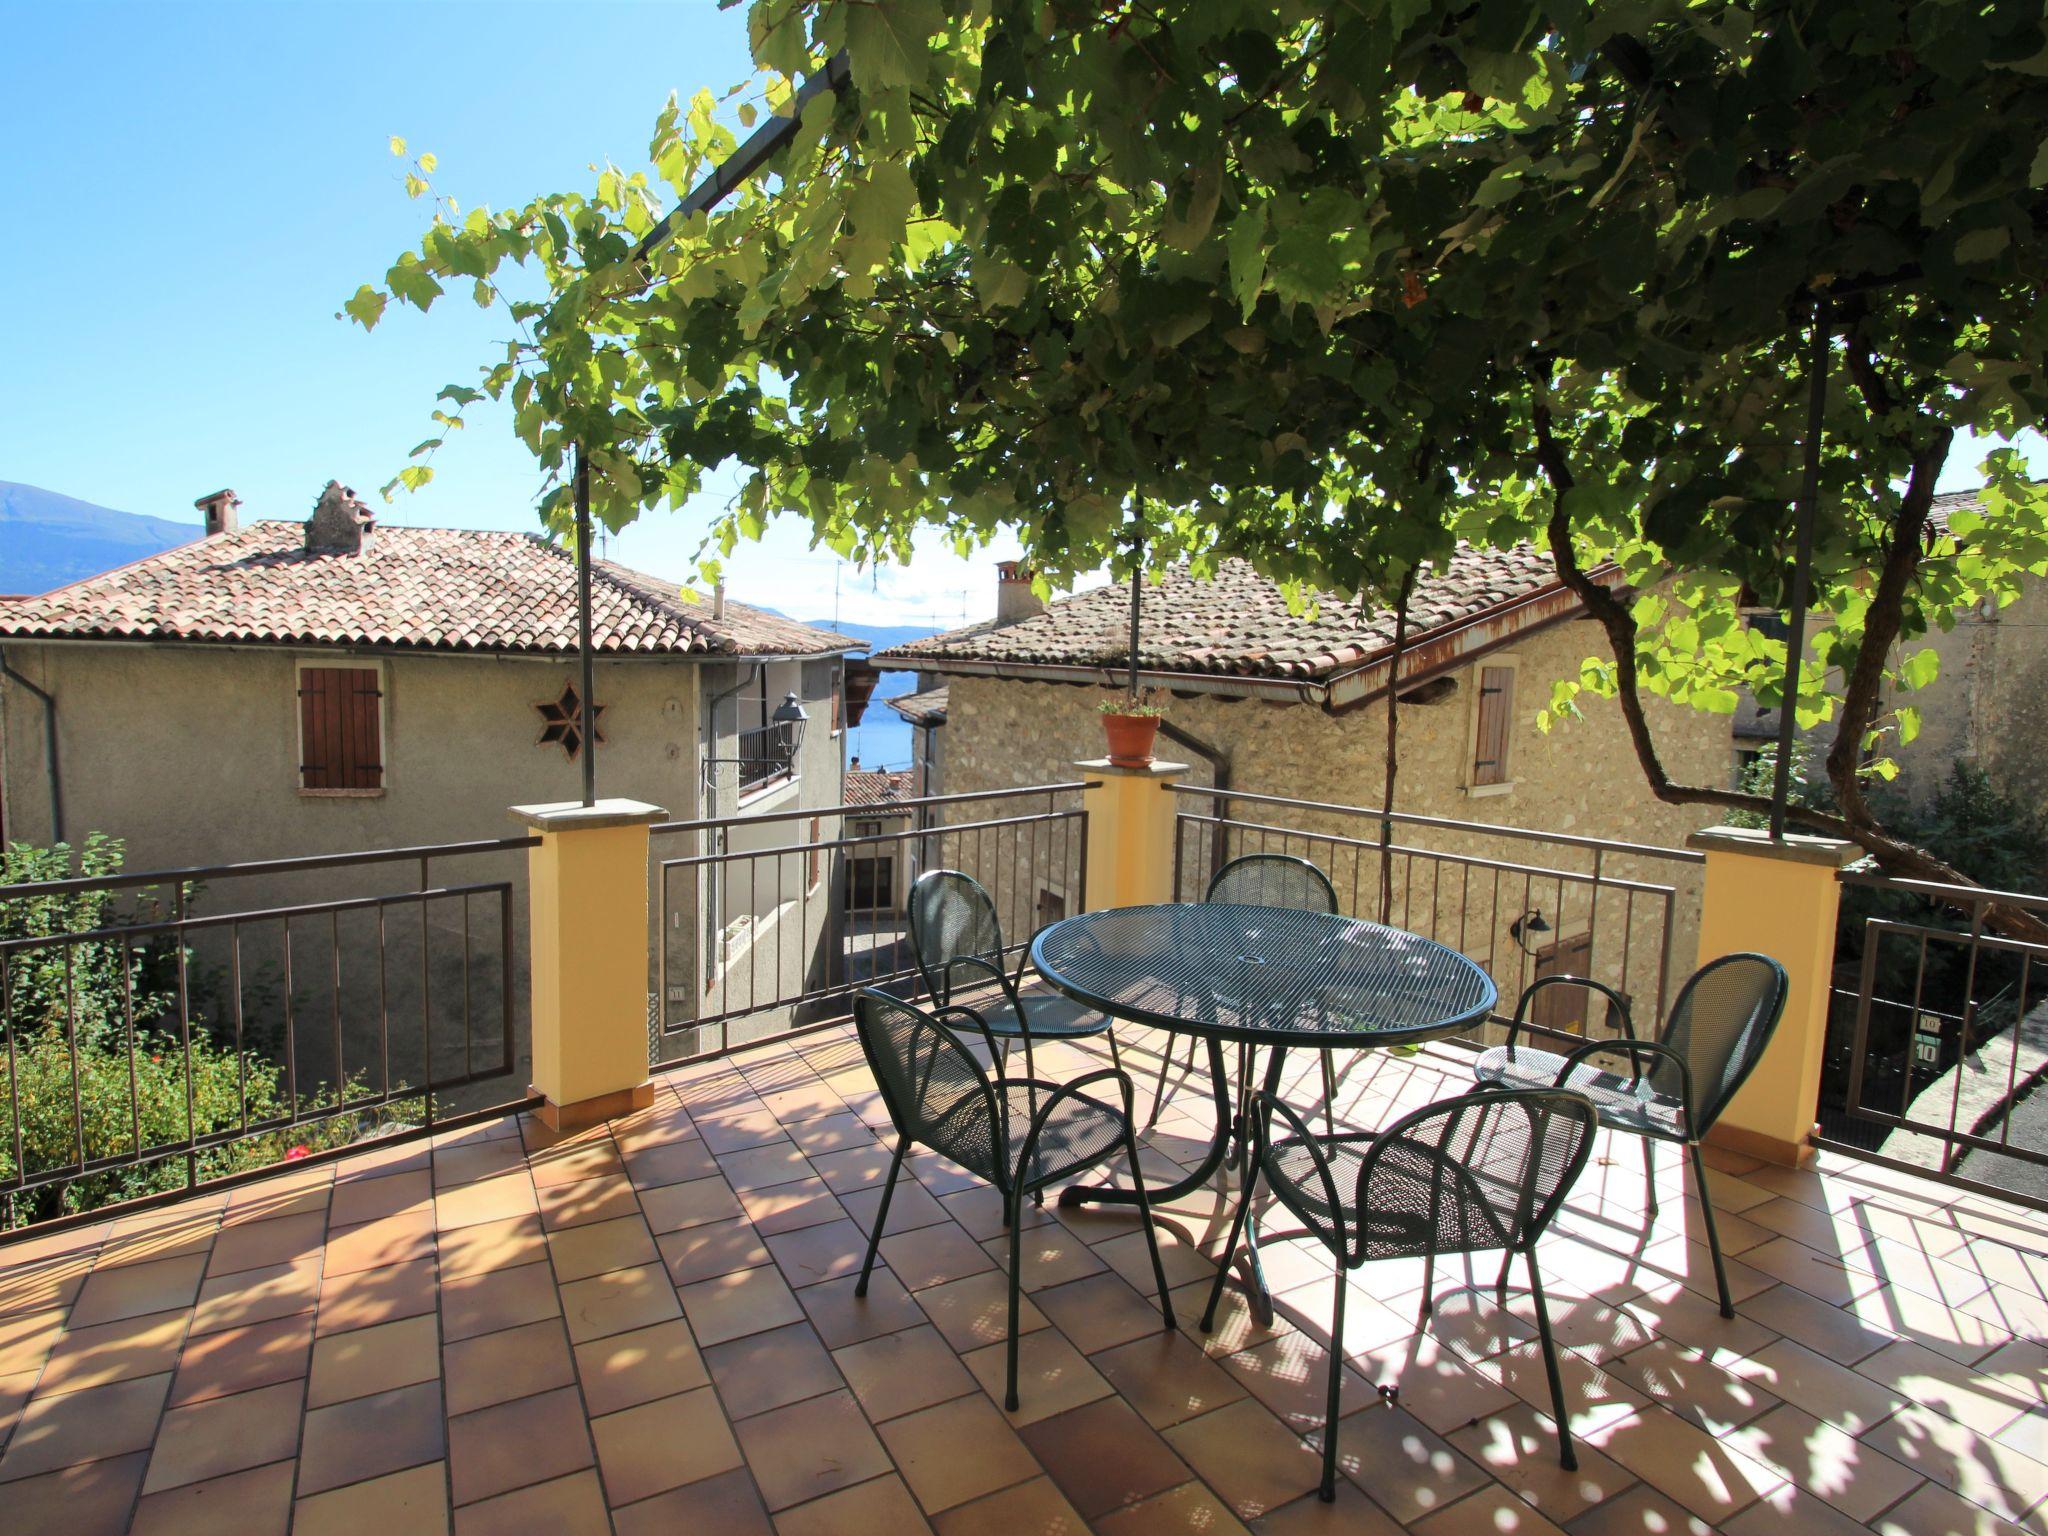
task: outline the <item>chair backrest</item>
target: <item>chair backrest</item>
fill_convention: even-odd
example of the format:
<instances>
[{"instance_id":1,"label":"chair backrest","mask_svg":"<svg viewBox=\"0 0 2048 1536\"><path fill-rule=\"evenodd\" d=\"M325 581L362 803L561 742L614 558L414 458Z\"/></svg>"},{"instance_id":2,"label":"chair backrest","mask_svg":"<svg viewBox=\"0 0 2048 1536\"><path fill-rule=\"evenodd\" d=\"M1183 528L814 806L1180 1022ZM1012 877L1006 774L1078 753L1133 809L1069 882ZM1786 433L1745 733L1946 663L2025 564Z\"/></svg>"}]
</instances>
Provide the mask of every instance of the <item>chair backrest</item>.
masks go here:
<instances>
[{"instance_id":1,"label":"chair backrest","mask_svg":"<svg viewBox=\"0 0 2048 1536\"><path fill-rule=\"evenodd\" d=\"M1702 1136L1713 1124L1765 1050L1783 1014L1789 986L1786 970L1770 956L1740 952L1717 958L1694 973L1683 985L1667 1021L1661 1040L1685 1059L1691 1077L1693 1133ZM1659 1092L1677 1093L1676 1073L1666 1064L1648 1075Z\"/></svg>"},{"instance_id":2,"label":"chair backrest","mask_svg":"<svg viewBox=\"0 0 2048 1536\"><path fill-rule=\"evenodd\" d=\"M1001 969L1003 940L994 900L976 880L961 871L943 869L926 872L913 884L908 901L908 924L912 951L929 996L943 1005L950 999L952 980L947 968L958 958L972 956L986 960Z\"/></svg>"},{"instance_id":3,"label":"chair backrest","mask_svg":"<svg viewBox=\"0 0 2048 1536\"><path fill-rule=\"evenodd\" d=\"M1001 1104L985 1071L958 1035L941 1020L915 1005L870 987L856 994L854 1008L857 1034L894 1128L901 1137L931 1147L999 1186L1008 1184L998 1151L1005 1143Z\"/></svg>"},{"instance_id":4,"label":"chair backrest","mask_svg":"<svg viewBox=\"0 0 2048 1536\"><path fill-rule=\"evenodd\" d=\"M1278 907L1335 913L1339 910L1336 894L1328 877L1313 862L1297 857L1266 852L1240 856L1223 865L1210 881L1205 898L1207 902Z\"/></svg>"},{"instance_id":5,"label":"chair backrest","mask_svg":"<svg viewBox=\"0 0 2048 1536\"><path fill-rule=\"evenodd\" d=\"M1428 1105L1396 1122L1374 1142L1358 1169L1351 1261L1504 1248L1520 1251L1532 1244L1556 1214L1588 1159L1598 1119L1593 1105L1584 1095L1558 1088L1506 1091L1481 1090Z\"/></svg>"}]
</instances>

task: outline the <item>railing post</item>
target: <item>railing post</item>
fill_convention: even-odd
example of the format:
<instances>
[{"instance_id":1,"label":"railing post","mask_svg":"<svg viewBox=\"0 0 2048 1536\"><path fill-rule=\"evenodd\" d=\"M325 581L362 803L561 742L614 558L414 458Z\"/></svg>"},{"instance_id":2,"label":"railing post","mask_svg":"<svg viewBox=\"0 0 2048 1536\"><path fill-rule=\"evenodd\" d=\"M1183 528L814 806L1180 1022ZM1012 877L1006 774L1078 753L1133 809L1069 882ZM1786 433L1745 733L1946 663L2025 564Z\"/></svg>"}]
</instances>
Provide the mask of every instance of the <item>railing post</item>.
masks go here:
<instances>
[{"instance_id":1,"label":"railing post","mask_svg":"<svg viewBox=\"0 0 2048 1536\"><path fill-rule=\"evenodd\" d=\"M554 1130L578 1129L652 1104L646 1012L651 967L648 884L650 824L667 818L664 809L635 801L606 798L588 807L575 802L514 807L511 814L541 834L529 855L532 1091L544 1101L537 1117Z\"/></svg>"},{"instance_id":2,"label":"railing post","mask_svg":"<svg viewBox=\"0 0 2048 1536\"><path fill-rule=\"evenodd\" d=\"M1839 870L1861 854L1854 843L1797 835L1773 841L1763 829L1714 827L1689 835L1687 845L1707 855L1698 948L1700 963L1734 951L1754 951L1775 958L1788 971L1789 991L1784 1015L1767 1050L1707 1138L1711 1144L1796 1167L1812 1159L1839 910Z\"/></svg>"},{"instance_id":3,"label":"railing post","mask_svg":"<svg viewBox=\"0 0 2048 1536\"><path fill-rule=\"evenodd\" d=\"M1077 766L1091 783L1083 792L1083 806L1087 814L1084 910L1172 902L1175 898L1173 887L1177 799L1170 786L1188 772L1188 764L1160 761L1141 768L1117 768L1104 759L1078 762Z\"/></svg>"}]
</instances>

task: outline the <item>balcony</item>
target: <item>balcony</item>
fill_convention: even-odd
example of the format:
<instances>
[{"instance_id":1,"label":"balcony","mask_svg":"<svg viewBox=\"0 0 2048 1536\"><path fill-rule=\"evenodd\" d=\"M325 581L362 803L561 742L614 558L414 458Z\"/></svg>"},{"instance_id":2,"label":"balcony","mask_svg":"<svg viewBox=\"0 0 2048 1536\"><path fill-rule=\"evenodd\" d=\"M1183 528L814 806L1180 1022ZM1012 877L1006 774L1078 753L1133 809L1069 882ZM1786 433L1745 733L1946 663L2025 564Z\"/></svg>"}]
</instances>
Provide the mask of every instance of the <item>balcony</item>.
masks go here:
<instances>
[{"instance_id":1,"label":"balcony","mask_svg":"<svg viewBox=\"0 0 2048 1536\"><path fill-rule=\"evenodd\" d=\"M1261 1329L1232 1289L1213 1335L1195 1327L1224 1222L1211 1194L1164 1211L1162 1237L1183 1331L1159 1333L1140 1236L1129 1216L1046 1207L1027 1216L1023 1411L1000 1410L1003 1300L997 1206L986 1188L936 1157L914 1156L866 1302L850 1293L889 1158L885 1116L850 1032L834 1027L659 1074L653 1107L564 1138L516 1113L0 1249L0 1491L12 1530L439 1531L995 1532L1310 1531L1535 1533L1857 1531L1913 1536L2048 1528L2048 1216L1828 1153L1808 1172L1716 1153L1713 1176L1740 1317L1723 1322L1676 1159L1657 1163L1662 1213L1648 1221L1639 1145L1602 1145L1543 1253L1581 1449L1577 1474L1557 1469L1525 1293L1495 1302L1490 1263L1444 1289L1427 1329L1415 1331L1419 1272L1399 1262L1353 1272L1339 1503L1317 1502L1315 1435L1335 1278L1311 1244L1267 1249L1278 1316ZM1358 1128L1466 1086L1469 1060L1450 1047L1357 1057L1341 1078L1341 1117ZM1145 1146L1155 1178L1192 1155L1210 1130L1203 1095L1180 1093ZM1104 1064L1082 1049L1042 1047L1040 1068L1065 1076ZM1156 1036L1128 1027L1123 1048L1142 1083ZM1312 1055L1294 1087L1298 1103L1321 1107Z\"/></svg>"}]
</instances>

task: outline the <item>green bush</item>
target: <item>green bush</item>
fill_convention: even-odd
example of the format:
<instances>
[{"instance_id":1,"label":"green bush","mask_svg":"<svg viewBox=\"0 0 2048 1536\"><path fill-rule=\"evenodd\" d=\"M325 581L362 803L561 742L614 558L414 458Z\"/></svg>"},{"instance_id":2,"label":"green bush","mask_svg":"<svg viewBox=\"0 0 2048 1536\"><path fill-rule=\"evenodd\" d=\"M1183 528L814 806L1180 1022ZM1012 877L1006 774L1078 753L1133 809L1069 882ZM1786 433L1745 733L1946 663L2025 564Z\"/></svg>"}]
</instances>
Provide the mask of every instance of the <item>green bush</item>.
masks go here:
<instances>
[{"instance_id":1,"label":"green bush","mask_svg":"<svg viewBox=\"0 0 2048 1536\"><path fill-rule=\"evenodd\" d=\"M161 1026L173 1013L177 947L160 939L154 944L98 941L13 952L6 960L8 1009L0 1035L12 1049L0 1053L0 1181L111 1157L134 1159L115 1167L14 1193L0 1212L0 1227L17 1226L183 1187L189 1178L186 1154L165 1147L283 1116L290 1107L281 1066L252 1051L234 1052L195 1027L188 1054L177 1033ZM123 855L121 842L94 834L79 849L14 845L0 851L0 939L95 931L157 916L153 904L123 913L107 891L5 898L10 885L119 871ZM413 1105L349 1112L243 1138L193 1154L200 1180L219 1178L349 1143L374 1123L403 1120ZM333 1084L318 1084L300 1095L301 1115L336 1105ZM365 1091L352 1079L339 1103ZM65 950L72 951L67 987Z\"/></svg>"}]
</instances>

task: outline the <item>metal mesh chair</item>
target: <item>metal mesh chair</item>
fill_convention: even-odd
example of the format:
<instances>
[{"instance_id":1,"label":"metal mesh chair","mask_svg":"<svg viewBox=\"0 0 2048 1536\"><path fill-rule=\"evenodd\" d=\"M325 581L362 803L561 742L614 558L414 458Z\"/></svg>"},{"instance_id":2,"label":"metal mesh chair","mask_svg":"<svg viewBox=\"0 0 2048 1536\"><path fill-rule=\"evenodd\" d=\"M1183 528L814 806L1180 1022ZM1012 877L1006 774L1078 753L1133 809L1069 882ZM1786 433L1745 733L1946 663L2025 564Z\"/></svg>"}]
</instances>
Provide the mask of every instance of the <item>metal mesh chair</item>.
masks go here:
<instances>
[{"instance_id":1,"label":"metal mesh chair","mask_svg":"<svg viewBox=\"0 0 2048 1536\"><path fill-rule=\"evenodd\" d=\"M1562 1467L1576 1467L1565 1399L1534 1249L1587 1161L1597 1120L1591 1100L1570 1090L1482 1090L1422 1107L1378 1133L1351 1132L1317 1137L1299 1114L1279 1098L1261 1092L1252 1099L1257 1149L1202 1322L1208 1331L1260 1177L1281 1204L1303 1223L1302 1231L1261 1235L1264 1241L1313 1236L1346 1271L1377 1260L1422 1257L1425 1264L1420 1322L1430 1315L1435 1259L1440 1255L1499 1250L1524 1257L1555 1412ZM1347 1284L1338 1284L1329 1353L1321 1498L1333 1500ZM1275 1118L1283 1122L1281 1137L1273 1137Z\"/></svg>"},{"instance_id":2,"label":"metal mesh chair","mask_svg":"<svg viewBox=\"0 0 2048 1536\"><path fill-rule=\"evenodd\" d=\"M1290 855L1254 853L1228 861L1212 877L1203 900L1211 903L1279 907L1336 914L1339 909L1335 889L1326 874L1310 861ZM1170 1095L1167 1082L1173 1064L1171 1039L1163 1054L1146 1129L1154 1127ZM1332 1051L1320 1052L1325 1100L1326 1128L1334 1130L1334 1103L1336 1086ZM1239 1048L1239 1098L1244 1100L1249 1072L1247 1052ZM1190 1037L1187 1060L1182 1069L1183 1079L1194 1071L1198 1042Z\"/></svg>"},{"instance_id":3,"label":"metal mesh chair","mask_svg":"<svg viewBox=\"0 0 2048 1536\"><path fill-rule=\"evenodd\" d=\"M902 1164L911 1144L925 1145L991 1183L1002 1197L1009 1242L1006 1406L1014 1412L1020 1405L1017 1392L1022 1198L1121 1153L1126 1156L1168 1331L1177 1326L1142 1177L1133 1127L1133 1085L1121 1068L1103 1068L1065 1084L989 1075L947 1019L974 1030L1000 1064L996 1038L977 1009L958 1005L931 1013L876 989L863 989L855 998L856 1031L897 1135L897 1143L854 1294L864 1298ZM1115 1085L1121 1107L1088 1093L1090 1085Z\"/></svg>"},{"instance_id":4,"label":"metal mesh chair","mask_svg":"<svg viewBox=\"0 0 2048 1536\"><path fill-rule=\"evenodd\" d=\"M1020 955L1014 973L1006 973L1002 965L1004 942L995 903L985 888L967 874L954 870L935 870L918 877L907 901L912 953L929 999L942 1010L952 1005L957 992L974 991L994 982L999 995L978 1000L973 1008L989 1034L1002 1043L1005 1054L1011 1041L1023 1041L1027 1075L1034 1071L1030 1047L1033 1039L1076 1039L1102 1034L1108 1037L1113 1064L1122 1066L1114 1031L1108 1018L1058 994L1021 992L1030 946Z\"/></svg>"},{"instance_id":5,"label":"metal mesh chair","mask_svg":"<svg viewBox=\"0 0 2048 1536\"><path fill-rule=\"evenodd\" d=\"M1660 1040L1636 1039L1625 1002L1610 988L1583 978L1550 977L1536 984L1576 984L1603 992L1618 1015L1622 1033L1614 1039L1590 1041L1563 1054L1516 1043L1525 1015L1519 1006L1505 1043L1481 1053L1473 1068L1481 1083L1513 1089L1541 1086L1567 1087L1589 1097L1605 1129L1644 1137L1650 1216L1658 1210L1650 1141L1663 1140L1686 1144L1700 1203L1724 1318L1734 1316L1699 1144L1763 1054L1783 1013L1789 985L1783 966L1768 956L1745 952L1719 957L1692 975L1681 989Z\"/></svg>"}]
</instances>

